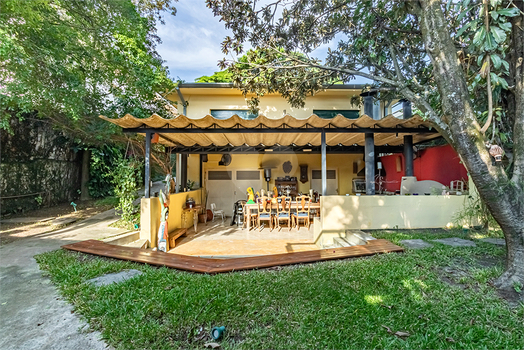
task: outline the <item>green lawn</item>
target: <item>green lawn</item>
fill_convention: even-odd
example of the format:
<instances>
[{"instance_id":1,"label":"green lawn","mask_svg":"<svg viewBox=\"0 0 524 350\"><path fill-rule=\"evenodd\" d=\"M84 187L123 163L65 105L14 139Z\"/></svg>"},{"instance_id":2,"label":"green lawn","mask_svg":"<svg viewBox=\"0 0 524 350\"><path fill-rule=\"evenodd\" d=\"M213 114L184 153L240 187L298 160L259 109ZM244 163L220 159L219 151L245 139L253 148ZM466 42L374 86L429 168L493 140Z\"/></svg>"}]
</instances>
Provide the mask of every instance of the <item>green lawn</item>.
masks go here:
<instances>
[{"instance_id":1,"label":"green lawn","mask_svg":"<svg viewBox=\"0 0 524 350\"><path fill-rule=\"evenodd\" d=\"M408 250L404 253L383 254L367 258L335 261L265 270L211 275L195 274L102 258L60 250L36 256L41 268L46 270L65 296L89 323L91 329L101 331L108 343L119 349L142 349L201 348L211 339L208 334L212 326L226 326L226 337L220 341L222 349L280 349L415 348L522 349L524 342L524 304L510 306L506 300L500 298L489 282L503 271L504 248L477 241L477 248L453 248L438 244L427 250ZM389 231L372 233L375 237L388 239L396 243L401 239L416 238L434 239L455 236L466 238L481 238L479 234L468 234L461 231L436 233L428 232ZM122 283L97 288L83 282L96 276L129 268L140 269L145 274ZM410 336L401 338L393 334L398 331L407 332Z\"/></svg>"}]
</instances>

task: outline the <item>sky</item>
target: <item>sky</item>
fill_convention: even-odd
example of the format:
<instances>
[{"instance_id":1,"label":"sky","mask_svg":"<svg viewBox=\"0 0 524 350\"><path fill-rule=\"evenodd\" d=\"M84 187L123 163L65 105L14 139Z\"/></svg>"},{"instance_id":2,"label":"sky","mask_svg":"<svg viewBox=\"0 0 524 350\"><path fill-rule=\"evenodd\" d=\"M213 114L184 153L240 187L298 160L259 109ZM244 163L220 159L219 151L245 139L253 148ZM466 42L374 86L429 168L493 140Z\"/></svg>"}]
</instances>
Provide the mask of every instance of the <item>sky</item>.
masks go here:
<instances>
[{"instance_id":1,"label":"sky","mask_svg":"<svg viewBox=\"0 0 524 350\"><path fill-rule=\"evenodd\" d=\"M215 72L220 70L217 65L218 61L225 57L221 50L221 44L226 35L231 35L230 31L226 30L223 23L219 21L218 17L214 17L212 12L205 4L205 0L180 0L175 3L177 10L176 16L164 15L165 25L157 24L157 33L163 42L157 46L157 50L164 60L166 65L169 69L170 77L176 80L181 79L186 82L194 82L196 78L205 75L211 75ZM321 45L313 52L312 56L322 59L326 57L328 47L335 48L335 43ZM358 79L350 83L364 83L364 79Z\"/></svg>"}]
</instances>

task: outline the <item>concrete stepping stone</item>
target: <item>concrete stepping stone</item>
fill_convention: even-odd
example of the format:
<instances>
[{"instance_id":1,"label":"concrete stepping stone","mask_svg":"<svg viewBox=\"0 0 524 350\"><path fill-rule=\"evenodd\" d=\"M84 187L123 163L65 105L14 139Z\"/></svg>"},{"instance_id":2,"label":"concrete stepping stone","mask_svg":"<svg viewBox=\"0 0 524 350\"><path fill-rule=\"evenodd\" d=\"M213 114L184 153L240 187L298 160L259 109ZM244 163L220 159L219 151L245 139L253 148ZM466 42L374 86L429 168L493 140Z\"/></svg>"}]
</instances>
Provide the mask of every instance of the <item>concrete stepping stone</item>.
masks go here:
<instances>
[{"instance_id":1,"label":"concrete stepping stone","mask_svg":"<svg viewBox=\"0 0 524 350\"><path fill-rule=\"evenodd\" d=\"M91 283L98 287L108 285L114 283L119 283L140 275L143 273L141 271L134 269L130 269L132 270L127 270L116 273L107 274L88 280L87 283Z\"/></svg>"},{"instance_id":2,"label":"concrete stepping stone","mask_svg":"<svg viewBox=\"0 0 524 350\"><path fill-rule=\"evenodd\" d=\"M421 239L410 239L408 240L402 240L398 242L408 248L415 249L422 249L432 247L433 245Z\"/></svg>"},{"instance_id":3,"label":"concrete stepping stone","mask_svg":"<svg viewBox=\"0 0 524 350\"><path fill-rule=\"evenodd\" d=\"M438 239L433 241L437 242L454 247L476 247L476 245L473 241L469 240L462 239L457 237L450 237L452 238Z\"/></svg>"},{"instance_id":4,"label":"concrete stepping stone","mask_svg":"<svg viewBox=\"0 0 524 350\"><path fill-rule=\"evenodd\" d=\"M484 239L480 239L480 241L497 245L504 246L506 245L505 239L501 238L482 238Z\"/></svg>"}]
</instances>

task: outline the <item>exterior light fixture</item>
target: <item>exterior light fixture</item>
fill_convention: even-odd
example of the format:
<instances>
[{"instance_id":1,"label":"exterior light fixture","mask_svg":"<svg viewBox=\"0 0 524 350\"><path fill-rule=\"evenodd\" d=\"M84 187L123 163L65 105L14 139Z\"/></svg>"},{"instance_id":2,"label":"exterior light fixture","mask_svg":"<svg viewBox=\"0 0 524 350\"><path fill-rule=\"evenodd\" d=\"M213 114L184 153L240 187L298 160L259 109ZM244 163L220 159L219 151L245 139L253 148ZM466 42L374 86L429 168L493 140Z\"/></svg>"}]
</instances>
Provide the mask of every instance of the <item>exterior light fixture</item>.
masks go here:
<instances>
[{"instance_id":1,"label":"exterior light fixture","mask_svg":"<svg viewBox=\"0 0 524 350\"><path fill-rule=\"evenodd\" d=\"M273 149L268 148L263 151L267 152L273 152Z\"/></svg>"},{"instance_id":2,"label":"exterior light fixture","mask_svg":"<svg viewBox=\"0 0 524 350\"><path fill-rule=\"evenodd\" d=\"M303 152L310 152L313 150L311 149L303 149Z\"/></svg>"},{"instance_id":3,"label":"exterior light fixture","mask_svg":"<svg viewBox=\"0 0 524 350\"><path fill-rule=\"evenodd\" d=\"M502 161L502 157L504 153L504 151L500 146L496 145L491 145L489 149L489 151L490 155L494 157L496 162L500 162Z\"/></svg>"}]
</instances>

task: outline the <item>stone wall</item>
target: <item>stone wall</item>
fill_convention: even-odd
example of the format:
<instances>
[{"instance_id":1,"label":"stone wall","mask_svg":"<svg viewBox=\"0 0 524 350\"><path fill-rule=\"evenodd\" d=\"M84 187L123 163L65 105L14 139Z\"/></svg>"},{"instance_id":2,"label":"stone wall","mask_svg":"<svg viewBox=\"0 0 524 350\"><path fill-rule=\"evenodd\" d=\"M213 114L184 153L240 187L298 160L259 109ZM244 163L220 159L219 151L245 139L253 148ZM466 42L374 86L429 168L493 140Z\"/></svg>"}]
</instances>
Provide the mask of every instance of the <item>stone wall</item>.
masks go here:
<instances>
[{"instance_id":1,"label":"stone wall","mask_svg":"<svg viewBox=\"0 0 524 350\"><path fill-rule=\"evenodd\" d=\"M28 119L20 121L13 118L10 123L14 134L11 135L0 129L1 153L0 172L0 208L2 214L24 211L44 207L63 202L68 202L78 199L81 179L81 167L82 153L73 151L73 142L60 131L53 130L52 126L43 120Z\"/></svg>"}]
</instances>

